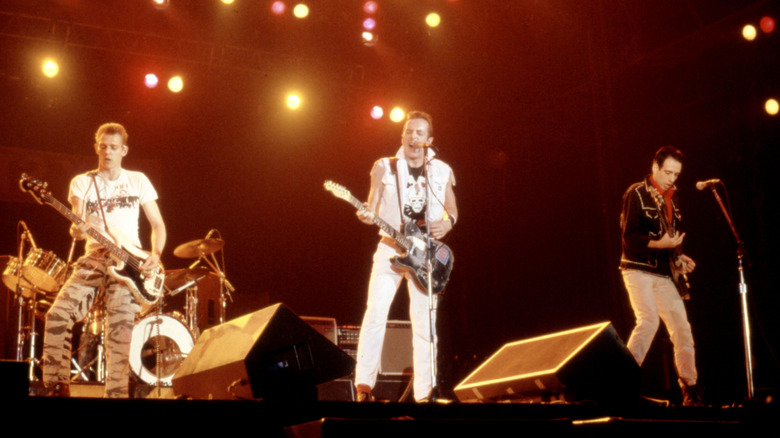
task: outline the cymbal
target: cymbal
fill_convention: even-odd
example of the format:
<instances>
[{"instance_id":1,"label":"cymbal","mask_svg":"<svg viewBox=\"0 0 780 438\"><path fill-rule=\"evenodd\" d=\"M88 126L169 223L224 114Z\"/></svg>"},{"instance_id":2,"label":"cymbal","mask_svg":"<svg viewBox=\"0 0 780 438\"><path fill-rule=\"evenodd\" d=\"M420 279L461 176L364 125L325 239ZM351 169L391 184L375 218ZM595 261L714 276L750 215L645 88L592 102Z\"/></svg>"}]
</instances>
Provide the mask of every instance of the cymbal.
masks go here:
<instances>
[{"instance_id":1,"label":"cymbal","mask_svg":"<svg viewBox=\"0 0 780 438\"><path fill-rule=\"evenodd\" d=\"M198 267L194 268L188 268L173 270L169 270L165 272L165 285L170 289L176 289L193 280L199 280L203 277L209 274L210 270L205 267Z\"/></svg>"},{"instance_id":2,"label":"cymbal","mask_svg":"<svg viewBox=\"0 0 780 438\"><path fill-rule=\"evenodd\" d=\"M196 258L211 254L223 248L225 242L221 239L198 239L182 244L175 248L174 255L181 258Z\"/></svg>"}]
</instances>

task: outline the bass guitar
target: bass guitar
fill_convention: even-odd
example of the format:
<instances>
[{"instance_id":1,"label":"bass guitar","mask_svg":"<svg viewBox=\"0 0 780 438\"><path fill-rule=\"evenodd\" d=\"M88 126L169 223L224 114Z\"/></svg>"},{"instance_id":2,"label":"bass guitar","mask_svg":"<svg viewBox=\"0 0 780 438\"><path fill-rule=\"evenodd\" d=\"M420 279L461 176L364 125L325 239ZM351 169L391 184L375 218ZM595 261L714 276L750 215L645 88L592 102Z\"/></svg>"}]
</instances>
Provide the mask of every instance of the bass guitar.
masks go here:
<instances>
[{"instance_id":1,"label":"bass guitar","mask_svg":"<svg viewBox=\"0 0 780 438\"><path fill-rule=\"evenodd\" d=\"M397 268L409 273L422 290L428 291L428 276L426 265L426 238L418 226L413 222L406 223L402 234L376 215L372 215L372 221L394 239L403 249L403 255L391 257L391 263ZM454 258L452 252L449 247L441 242L431 239L432 246L431 253L433 257L431 265L432 290L434 294L440 293L446 286L453 266ZM361 201L356 198L344 187L331 181L326 181L323 186L335 196L348 202L359 210L368 211Z\"/></svg>"},{"instance_id":2,"label":"bass guitar","mask_svg":"<svg viewBox=\"0 0 780 438\"><path fill-rule=\"evenodd\" d=\"M690 300L690 286L687 275L683 271L682 261L680 259L682 252L681 246L677 246L671 250L670 257L670 266L672 273L673 281L682 299L685 300ZM673 222L669 223L665 210L665 200L655 187L651 185L650 189L661 219L662 232L667 233L671 236L674 236L676 232Z\"/></svg>"},{"instance_id":3,"label":"bass guitar","mask_svg":"<svg viewBox=\"0 0 780 438\"><path fill-rule=\"evenodd\" d=\"M117 230L109 228L110 238L104 235L95 228L91 227L86 230L88 235L108 250L111 257L117 264L108 268L109 275L129 288L136 299L142 304L151 305L156 304L163 294L164 284L164 270L159 264L150 271L141 271L140 267L149 255L144 251L128 242L126 238ZM46 204L52 207L77 226L85 222L70 209L53 197L51 193L47 188L48 184L31 178L25 174L21 175L20 186L21 190L28 193L40 204Z\"/></svg>"}]
</instances>

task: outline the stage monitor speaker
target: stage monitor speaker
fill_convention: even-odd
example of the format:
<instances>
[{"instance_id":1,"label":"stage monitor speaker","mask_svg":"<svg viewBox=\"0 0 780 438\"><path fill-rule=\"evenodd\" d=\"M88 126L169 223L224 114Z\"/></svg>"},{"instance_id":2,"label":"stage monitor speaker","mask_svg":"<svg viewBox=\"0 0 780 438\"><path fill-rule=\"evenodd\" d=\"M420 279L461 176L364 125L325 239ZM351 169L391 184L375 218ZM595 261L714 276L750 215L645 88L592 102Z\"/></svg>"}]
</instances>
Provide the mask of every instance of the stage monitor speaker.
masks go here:
<instances>
[{"instance_id":1,"label":"stage monitor speaker","mask_svg":"<svg viewBox=\"0 0 780 438\"><path fill-rule=\"evenodd\" d=\"M311 390L316 400L316 385L347 375L354 369L354 360L316 330L282 304L276 304L250 314L232 320L204 331L173 377L173 388L176 395L196 399L248 399L271 398L296 398L294 394L306 394Z\"/></svg>"},{"instance_id":2,"label":"stage monitor speaker","mask_svg":"<svg viewBox=\"0 0 780 438\"><path fill-rule=\"evenodd\" d=\"M597 324L559 332L506 344L495 353L455 387L454 392L460 401L523 399L537 401L552 396L574 397L578 401L590 400L602 403L619 403L639 398L640 369L633 357L620 339L610 321Z\"/></svg>"}]
</instances>

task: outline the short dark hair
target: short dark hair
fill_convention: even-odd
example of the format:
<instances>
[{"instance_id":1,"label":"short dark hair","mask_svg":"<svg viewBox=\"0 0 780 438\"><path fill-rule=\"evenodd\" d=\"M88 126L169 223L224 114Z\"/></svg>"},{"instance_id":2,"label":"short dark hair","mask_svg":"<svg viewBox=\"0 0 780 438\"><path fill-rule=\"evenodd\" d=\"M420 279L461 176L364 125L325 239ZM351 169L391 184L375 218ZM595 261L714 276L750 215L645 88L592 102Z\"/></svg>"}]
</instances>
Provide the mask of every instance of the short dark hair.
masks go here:
<instances>
[{"instance_id":1,"label":"short dark hair","mask_svg":"<svg viewBox=\"0 0 780 438\"><path fill-rule=\"evenodd\" d=\"M662 169L663 165L667 158L671 158L683 164L685 159L684 153L678 149L674 147L670 146L664 146L657 150L654 158L654 162Z\"/></svg>"},{"instance_id":2,"label":"short dark hair","mask_svg":"<svg viewBox=\"0 0 780 438\"><path fill-rule=\"evenodd\" d=\"M127 146L128 138L128 134L125 128L121 124L117 123L109 122L110 123L105 123L99 127L95 134L95 139L96 143L99 143L103 135L110 135L119 134L122 138L122 144Z\"/></svg>"},{"instance_id":3,"label":"short dark hair","mask_svg":"<svg viewBox=\"0 0 780 438\"><path fill-rule=\"evenodd\" d=\"M407 122L413 119L422 119L427 121L429 126L429 134L428 132L429 137L433 135L433 127L432 116L425 112L421 111L412 111L407 113L406 122Z\"/></svg>"}]
</instances>

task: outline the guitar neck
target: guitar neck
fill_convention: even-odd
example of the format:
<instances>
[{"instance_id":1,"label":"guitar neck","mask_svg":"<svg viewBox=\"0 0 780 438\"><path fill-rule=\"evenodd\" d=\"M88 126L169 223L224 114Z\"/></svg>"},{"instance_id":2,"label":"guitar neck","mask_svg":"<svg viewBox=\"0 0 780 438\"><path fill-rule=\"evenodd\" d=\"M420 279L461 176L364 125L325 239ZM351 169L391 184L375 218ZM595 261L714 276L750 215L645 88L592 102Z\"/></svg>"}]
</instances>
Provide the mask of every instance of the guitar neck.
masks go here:
<instances>
[{"instance_id":1,"label":"guitar neck","mask_svg":"<svg viewBox=\"0 0 780 438\"><path fill-rule=\"evenodd\" d=\"M374 213L372 221L407 250L412 247L412 242L404 235L390 225ZM353 196L350 195L349 202L359 210L367 211L368 210L362 202Z\"/></svg>"},{"instance_id":2,"label":"guitar neck","mask_svg":"<svg viewBox=\"0 0 780 438\"><path fill-rule=\"evenodd\" d=\"M109 238L99 232L97 229L91 227L87 230L87 234L111 252L115 256L125 263L128 263L132 266L137 268L141 264L129 254L123 250ZM85 222L70 209L49 194L42 197L46 202L61 214L75 224L79 225Z\"/></svg>"}]
</instances>

